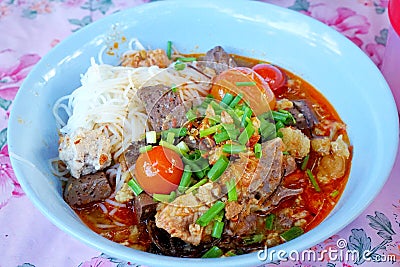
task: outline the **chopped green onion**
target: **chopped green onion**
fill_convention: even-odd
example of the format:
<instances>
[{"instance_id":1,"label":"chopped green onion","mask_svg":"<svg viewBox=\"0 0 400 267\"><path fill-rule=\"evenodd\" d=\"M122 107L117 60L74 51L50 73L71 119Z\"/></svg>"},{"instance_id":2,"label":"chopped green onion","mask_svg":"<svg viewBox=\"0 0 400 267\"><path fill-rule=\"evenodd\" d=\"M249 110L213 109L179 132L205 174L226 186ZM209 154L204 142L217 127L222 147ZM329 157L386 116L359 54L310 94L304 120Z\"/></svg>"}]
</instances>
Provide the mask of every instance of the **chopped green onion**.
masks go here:
<instances>
[{"instance_id":1,"label":"chopped green onion","mask_svg":"<svg viewBox=\"0 0 400 267\"><path fill-rule=\"evenodd\" d=\"M231 108L235 108L238 103L240 102L243 97L243 93L239 93L231 102L229 105Z\"/></svg>"},{"instance_id":2,"label":"chopped green onion","mask_svg":"<svg viewBox=\"0 0 400 267\"><path fill-rule=\"evenodd\" d=\"M238 198L236 188L236 183L235 179L231 179L231 180L226 182L227 189L228 193L228 201L237 201Z\"/></svg>"},{"instance_id":3,"label":"chopped green onion","mask_svg":"<svg viewBox=\"0 0 400 267\"><path fill-rule=\"evenodd\" d=\"M195 176L199 179L200 179L204 178L206 174L209 169L210 168L207 168L203 170L202 170L200 167L198 171L194 171Z\"/></svg>"},{"instance_id":4,"label":"chopped green onion","mask_svg":"<svg viewBox=\"0 0 400 267\"><path fill-rule=\"evenodd\" d=\"M282 113L278 111L272 111L273 119L276 121L280 121L285 122L288 117L289 116L285 113Z\"/></svg>"},{"instance_id":5,"label":"chopped green onion","mask_svg":"<svg viewBox=\"0 0 400 267\"><path fill-rule=\"evenodd\" d=\"M216 133L216 132L223 126L219 124L205 129L200 130L200 138Z\"/></svg>"},{"instance_id":6,"label":"chopped green onion","mask_svg":"<svg viewBox=\"0 0 400 267\"><path fill-rule=\"evenodd\" d=\"M188 128L183 127L181 128L171 128L162 132L163 135L166 139L166 135L170 132L174 133L176 135L174 136L181 137L186 136L188 132L187 129Z\"/></svg>"},{"instance_id":7,"label":"chopped green onion","mask_svg":"<svg viewBox=\"0 0 400 267\"><path fill-rule=\"evenodd\" d=\"M174 65L175 70L180 71L184 69L185 69L186 65L185 63L177 61Z\"/></svg>"},{"instance_id":8,"label":"chopped green onion","mask_svg":"<svg viewBox=\"0 0 400 267\"><path fill-rule=\"evenodd\" d=\"M224 144L222 148L222 151L229 154L238 154L246 151L246 146L242 145Z\"/></svg>"},{"instance_id":9,"label":"chopped green onion","mask_svg":"<svg viewBox=\"0 0 400 267\"><path fill-rule=\"evenodd\" d=\"M167 135L166 141L171 144L174 144L175 135L176 134L172 132L168 132Z\"/></svg>"},{"instance_id":10,"label":"chopped green onion","mask_svg":"<svg viewBox=\"0 0 400 267\"><path fill-rule=\"evenodd\" d=\"M234 124L222 123L223 128L228 131L228 130L232 130L236 129L235 125Z\"/></svg>"},{"instance_id":11,"label":"chopped green onion","mask_svg":"<svg viewBox=\"0 0 400 267\"><path fill-rule=\"evenodd\" d=\"M339 191L337 190L335 190L331 192L330 195L332 198L335 198L337 195L338 197Z\"/></svg>"},{"instance_id":12,"label":"chopped green onion","mask_svg":"<svg viewBox=\"0 0 400 267\"><path fill-rule=\"evenodd\" d=\"M311 182L311 183L317 192L321 192L321 190L317 182L310 169L307 169L306 172Z\"/></svg>"},{"instance_id":13,"label":"chopped green onion","mask_svg":"<svg viewBox=\"0 0 400 267\"><path fill-rule=\"evenodd\" d=\"M284 232L280 235L285 241L289 241L303 234L304 232L304 231L301 227L295 226Z\"/></svg>"},{"instance_id":14,"label":"chopped green onion","mask_svg":"<svg viewBox=\"0 0 400 267\"><path fill-rule=\"evenodd\" d=\"M263 118L259 118L260 122L260 133L262 137L266 140L270 140L276 137L276 129L274 124L270 122L268 122L264 119Z\"/></svg>"},{"instance_id":15,"label":"chopped green onion","mask_svg":"<svg viewBox=\"0 0 400 267\"><path fill-rule=\"evenodd\" d=\"M268 214L265 220L265 228L268 230L272 230L273 228L274 223L276 216L274 214L270 213L271 214Z\"/></svg>"},{"instance_id":16,"label":"chopped green onion","mask_svg":"<svg viewBox=\"0 0 400 267\"><path fill-rule=\"evenodd\" d=\"M143 190L140 185L139 185L135 179L130 179L132 180L129 180L127 184L128 184L128 185L132 190L137 197L141 192L142 194Z\"/></svg>"},{"instance_id":17,"label":"chopped green onion","mask_svg":"<svg viewBox=\"0 0 400 267\"><path fill-rule=\"evenodd\" d=\"M303 160L302 164L301 165L301 169L302 171L306 170L310 155L308 154Z\"/></svg>"},{"instance_id":18,"label":"chopped green onion","mask_svg":"<svg viewBox=\"0 0 400 267\"><path fill-rule=\"evenodd\" d=\"M215 238L221 238L222 233L224 228L224 222L216 221L215 220L213 227L211 236Z\"/></svg>"},{"instance_id":19,"label":"chopped green onion","mask_svg":"<svg viewBox=\"0 0 400 267\"><path fill-rule=\"evenodd\" d=\"M174 199L175 201L176 196L176 192L175 191L171 191L170 194L170 201L171 203Z\"/></svg>"},{"instance_id":20,"label":"chopped green onion","mask_svg":"<svg viewBox=\"0 0 400 267\"><path fill-rule=\"evenodd\" d=\"M183 153L179 148L172 144L166 141L162 140L160 140L159 145L167 148L170 149L179 154L182 155Z\"/></svg>"},{"instance_id":21,"label":"chopped green onion","mask_svg":"<svg viewBox=\"0 0 400 267\"><path fill-rule=\"evenodd\" d=\"M278 121L277 123L276 121L275 128L276 126L276 131L278 131L280 129L285 127L284 123L280 121Z\"/></svg>"},{"instance_id":22,"label":"chopped green onion","mask_svg":"<svg viewBox=\"0 0 400 267\"><path fill-rule=\"evenodd\" d=\"M253 112L252 112L251 108L250 108L247 106L245 106L244 111L244 113L241 120L241 124L244 128L246 126L247 118L248 120L251 116Z\"/></svg>"},{"instance_id":23,"label":"chopped green onion","mask_svg":"<svg viewBox=\"0 0 400 267\"><path fill-rule=\"evenodd\" d=\"M196 220L196 223L204 227L208 225L225 207L225 203L221 201L217 201L201 216Z\"/></svg>"},{"instance_id":24,"label":"chopped green onion","mask_svg":"<svg viewBox=\"0 0 400 267\"><path fill-rule=\"evenodd\" d=\"M200 150L196 149L194 152L188 155L188 159L192 160L196 160L200 159L202 155Z\"/></svg>"},{"instance_id":25,"label":"chopped green onion","mask_svg":"<svg viewBox=\"0 0 400 267\"><path fill-rule=\"evenodd\" d=\"M146 145L148 146L143 146L139 148L139 153L141 153L141 154L149 151L152 150L153 146L152 148L152 145Z\"/></svg>"},{"instance_id":26,"label":"chopped green onion","mask_svg":"<svg viewBox=\"0 0 400 267\"><path fill-rule=\"evenodd\" d=\"M167 48L166 52L168 59L171 59L172 53L172 43L173 42L169 41L167 43Z\"/></svg>"},{"instance_id":27,"label":"chopped green onion","mask_svg":"<svg viewBox=\"0 0 400 267\"><path fill-rule=\"evenodd\" d=\"M250 122L245 128L243 132L242 132L238 138L238 142L243 145L244 145L249 141L250 137L254 134L255 130L252 124Z\"/></svg>"},{"instance_id":28,"label":"chopped green onion","mask_svg":"<svg viewBox=\"0 0 400 267\"><path fill-rule=\"evenodd\" d=\"M155 201L164 202L170 203L171 202L176 198L176 193L177 192L173 191L172 190L170 194L153 194L153 198Z\"/></svg>"},{"instance_id":29,"label":"chopped green onion","mask_svg":"<svg viewBox=\"0 0 400 267\"><path fill-rule=\"evenodd\" d=\"M191 109L190 108L186 114L186 118L187 118L189 122L195 120L197 117L196 113Z\"/></svg>"},{"instance_id":30,"label":"chopped green onion","mask_svg":"<svg viewBox=\"0 0 400 267\"><path fill-rule=\"evenodd\" d=\"M191 182L192 169L191 168L189 165L185 165L183 174L182 175L179 186L178 187L178 191L181 193L185 192L185 191L190 184Z\"/></svg>"},{"instance_id":31,"label":"chopped green onion","mask_svg":"<svg viewBox=\"0 0 400 267\"><path fill-rule=\"evenodd\" d=\"M262 157L262 148L260 143L256 143L258 144L255 144L254 149L255 157L258 159Z\"/></svg>"},{"instance_id":32,"label":"chopped green onion","mask_svg":"<svg viewBox=\"0 0 400 267\"><path fill-rule=\"evenodd\" d=\"M226 156L223 155L219 157L219 158L216 162L207 173L207 177L212 181L216 181L222 174L228 166L229 165L229 161Z\"/></svg>"},{"instance_id":33,"label":"chopped green onion","mask_svg":"<svg viewBox=\"0 0 400 267\"><path fill-rule=\"evenodd\" d=\"M235 114L239 117L241 117L244 113L244 111L240 109L235 109Z\"/></svg>"},{"instance_id":34,"label":"chopped green onion","mask_svg":"<svg viewBox=\"0 0 400 267\"><path fill-rule=\"evenodd\" d=\"M237 254L235 254L233 250L231 250L227 252L226 251L225 256L231 257L234 256L237 256Z\"/></svg>"},{"instance_id":35,"label":"chopped green onion","mask_svg":"<svg viewBox=\"0 0 400 267\"><path fill-rule=\"evenodd\" d=\"M196 164L196 161L198 160L192 160L185 157L182 158L182 159L185 164L191 166L193 172L196 172L201 170L201 167Z\"/></svg>"},{"instance_id":36,"label":"chopped green onion","mask_svg":"<svg viewBox=\"0 0 400 267\"><path fill-rule=\"evenodd\" d=\"M292 114L288 111L284 110L280 110L278 111L272 111L272 115L273 119L277 122L279 121L286 125L291 125L296 123L296 121Z\"/></svg>"},{"instance_id":37,"label":"chopped green onion","mask_svg":"<svg viewBox=\"0 0 400 267\"><path fill-rule=\"evenodd\" d=\"M168 194L153 194L153 200L156 201L161 202L165 202L169 203L170 201L170 195Z\"/></svg>"},{"instance_id":38,"label":"chopped green onion","mask_svg":"<svg viewBox=\"0 0 400 267\"><path fill-rule=\"evenodd\" d=\"M198 165L203 169L207 168L208 166L209 168L209 163L208 159L206 159L202 157L198 158L198 159L196 163Z\"/></svg>"},{"instance_id":39,"label":"chopped green onion","mask_svg":"<svg viewBox=\"0 0 400 267\"><path fill-rule=\"evenodd\" d=\"M223 255L223 251L219 248L216 246L214 246L208 250L202 257L203 258L218 258L222 256Z\"/></svg>"},{"instance_id":40,"label":"chopped green onion","mask_svg":"<svg viewBox=\"0 0 400 267\"><path fill-rule=\"evenodd\" d=\"M273 119L272 111L268 111L263 113L259 115L258 114L258 118L261 120L262 119L266 121L272 121Z\"/></svg>"},{"instance_id":41,"label":"chopped green onion","mask_svg":"<svg viewBox=\"0 0 400 267\"><path fill-rule=\"evenodd\" d=\"M240 130L238 129L234 129L232 130L228 130L227 132L229 136L230 139L232 140L236 140L240 133Z\"/></svg>"},{"instance_id":42,"label":"chopped green onion","mask_svg":"<svg viewBox=\"0 0 400 267\"><path fill-rule=\"evenodd\" d=\"M191 166L192 170L192 172L194 172L198 178L200 178L204 177L205 174L202 172L209 166L207 160L203 158L198 158L190 159L190 155L189 154L189 158L185 157L182 158L183 162L186 164ZM201 173L198 173L199 172Z\"/></svg>"},{"instance_id":43,"label":"chopped green onion","mask_svg":"<svg viewBox=\"0 0 400 267\"><path fill-rule=\"evenodd\" d=\"M296 121L293 115L293 113L292 115L289 111L281 109L278 111L285 114L287 114L287 118L285 122L286 125L289 125L296 124Z\"/></svg>"},{"instance_id":44,"label":"chopped green onion","mask_svg":"<svg viewBox=\"0 0 400 267\"><path fill-rule=\"evenodd\" d=\"M287 151L283 151L282 154L285 155L289 155L291 154Z\"/></svg>"},{"instance_id":45,"label":"chopped green onion","mask_svg":"<svg viewBox=\"0 0 400 267\"><path fill-rule=\"evenodd\" d=\"M227 133L228 134L230 139L236 139L239 134L240 134L240 130L237 128L236 128L235 124L222 124L223 128Z\"/></svg>"},{"instance_id":46,"label":"chopped green onion","mask_svg":"<svg viewBox=\"0 0 400 267\"><path fill-rule=\"evenodd\" d=\"M189 148L185 142L183 141L180 142L176 145L180 150L181 151L186 153L189 152L190 149Z\"/></svg>"},{"instance_id":47,"label":"chopped green onion","mask_svg":"<svg viewBox=\"0 0 400 267\"><path fill-rule=\"evenodd\" d=\"M196 108L201 107L206 109L211 102L212 102L214 98L212 97L207 96L199 106L196 106L198 107Z\"/></svg>"},{"instance_id":48,"label":"chopped green onion","mask_svg":"<svg viewBox=\"0 0 400 267\"><path fill-rule=\"evenodd\" d=\"M226 109L228 110L225 110L231 117L233 119L234 123L236 126L240 126L240 122L241 122L238 116L235 112L235 111L231 109Z\"/></svg>"},{"instance_id":49,"label":"chopped green onion","mask_svg":"<svg viewBox=\"0 0 400 267\"><path fill-rule=\"evenodd\" d=\"M177 92L178 88L177 89L176 85L174 85L171 87L171 91L175 93Z\"/></svg>"},{"instance_id":50,"label":"chopped green onion","mask_svg":"<svg viewBox=\"0 0 400 267\"><path fill-rule=\"evenodd\" d=\"M250 82L236 82L236 86L252 86L256 85L256 82L252 81Z\"/></svg>"},{"instance_id":51,"label":"chopped green onion","mask_svg":"<svg viewBox=\"0 0 400 267\"><path fill-rule=\"evenodd\" d=\"M264 235L262 234L256 234L256 235L249 237L247 237L243 239L245 243L245 244L249 245L250 244L259 243L264 240Z\"/></svg>"},{"instance_id":52,"label":"chopped green onion","mask_svg":"<svg viewBox=\"0 0 400 267\"><path fill-rule=\"evenodd\" d=\"M225 93L225 94L221 102L222 103L226 104L225 105L229 106L231 102L234 98L234 96L233 95L229 93Z\"/></svg>"},{"instance_id":53,"label":"chopped green onion","mask_svg":"<svg viewBox=\"0 0 400 267\"><path fill-rule=\"evenodd\" d=\"M201 180L195 184L185 191L185 194L188 194L192 192L209 181L207 180L209 179L205 178Z\"/></svg>"},{"instance_id":54,"label":"chopped green onion","mask_svg":"<svg viewBox=\"0 0 400 267\"><path fill-rule=\"evenodd\" d=\"M223 210L215 216L214 219L216 221L222 222L223 219L225 214L224 210Z\"/></svg>"},{"instance_id":55,"label":"chopped green onion","mask_svg":"<svg viewBox=\"0 0 400 267\"><path fill-rule=\"evenodd\" d=\"M214 115L216 116L208 117L210 125L211 126L213 126L217 124L221 123L221 116L219 115Z\"/></svg>"},{"instance_id":56,"label":"chopped green onion","mask_svg":"<svg viewBox=\"0 0 400 267\"><path fill-rule=\"evenodd\" d=\"M218 144L222 142L230 139L230 137L227 131L223 131L219 133L216 133L214 136L214 141Z\"/></svg>"},{"instance_id":57,"label":"chopped green onion","mask_svg":"<svg viewBox=\"0 0 400 267\"><path fill-rule=\"evenodd\" d=\"M223 109L217 102L213 101L211 101L209 105L211 105L211 106L214 110L216 115L220 115Z\"/></svg>"},{"instance_id":58,"label":"chopped green onion","mask_svg":"<svg viewBox=\"0 0 400 267\"><path fill-rule=\"evenodd\" d=\"M192 62L198 60L194 57L181 57L177 59L177 61L186 62Z\"/></svg>"},{"instance_id":59,"label":"chopped green onion","mask_svg":"<svg viewBox=\"0 0 400 267\"><path fill-rule=\"evenodd\" d=\"M213 98L214 100L214 96L211 94L207 94L206 99L212 100Z\"/></svg>"}]
</instances>

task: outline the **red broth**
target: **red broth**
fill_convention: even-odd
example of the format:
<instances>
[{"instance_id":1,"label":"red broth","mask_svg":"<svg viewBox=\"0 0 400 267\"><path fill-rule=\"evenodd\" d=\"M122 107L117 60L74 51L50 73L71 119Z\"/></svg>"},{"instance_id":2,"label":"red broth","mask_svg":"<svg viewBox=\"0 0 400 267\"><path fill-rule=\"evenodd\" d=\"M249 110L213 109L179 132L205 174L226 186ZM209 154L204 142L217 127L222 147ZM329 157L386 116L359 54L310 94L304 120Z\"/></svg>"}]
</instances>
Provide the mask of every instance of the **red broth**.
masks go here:
<instances>
[{"instance_id":1,"label":"red broth","mask_svg":"<svg viewBox=\"0 0 400 267\"><path fill-rule=\"evenodd\" d=\"M232 237L224 239L224 235L216 244L226 253L229 251L235 254L247 253L264 247L266 243L271 246L284 242L278 235L285 229L285 219L281 216L287 216L286 220L299 222L305 231L311 230L323 221L329 214L339 200L348 180L351 164L352 147L349 145L350 157L344 161L346 166L345 174L341 177L333 180L327 184L319 184L321 191L317 192L305 170L300 168L283 179L283 185L288 188L302 188L303 192L297 196L287 198L280 202L278 206L266 214L259 214L257 221L257 231L268 238L260 242L248 244L245 239ZM106 202L101 202L83 208L75 209L80 218L95 232L111 240L133 248L156 253L161 253L154 249L153 241L150 237L147 222L138 223L132 203L128 203L123 207L114 206ZM349 139L343 122L334 108L323 95L307 82L300 77L284 69L280 68L287 78L288 84L275 93L277 100L285 98L289 100L304 100L313 109L319 120L315 130L319 136L330 136L333 141L341 134L344 141L349 144ZM307 167L315 175L322 157L311 149ZM235 55L231 55L240 66L252 67L260 62L260 60ZM266 229L265 220L269 213L276 214L280 221L271 230ZM195 257L200 255L176 255L184 257ZM200 53L192 56L199 57ZM299 167L302 162L297 162ZM332 134L332 127L335 129ZM200 253L204 253L204 248Z\"/></svg>"}]
</instances>

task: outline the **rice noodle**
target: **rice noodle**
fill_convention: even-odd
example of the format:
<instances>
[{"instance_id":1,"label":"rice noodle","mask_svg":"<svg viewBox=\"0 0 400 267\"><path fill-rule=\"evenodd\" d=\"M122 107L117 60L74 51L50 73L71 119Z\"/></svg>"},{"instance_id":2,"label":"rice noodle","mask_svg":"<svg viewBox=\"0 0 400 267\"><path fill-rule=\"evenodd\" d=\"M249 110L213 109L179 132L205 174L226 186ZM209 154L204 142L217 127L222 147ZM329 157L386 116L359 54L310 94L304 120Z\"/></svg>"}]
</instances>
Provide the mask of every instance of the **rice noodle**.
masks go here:
<instances>
[{"instance_id":1,"label":"rice noodle","mask_svg":"<svg viewBox=\"0 0 400 267\"><path fill-rule=\"evenodd\" d=\"M118 226L114 224L115 225L101 224L96 224L96 227L101 229L114 228Z\"/></svg>"},{"instance_id":2,"label":"rice noodle","mask_svg":"<svg viewBox=\"0 0 400 267\"><path fill-rule=\"evenodd\" d=\"M103 212L103 213L107 214L108 212L108 211L104 204L103 203L99 203L98 205L101 209Z\"/></svg>"},{"instance_id":3,"label":"rice noodle","mask_svg":"<svg viewBox=\"0 0 400 267\"><path fill-rule=\"evenodd\" d=\"M147 116L144 104L137 96L137 90L143 86L149 86L157 84L163 84L168 86L179 85L179 93L185 105L190 105L193 99L207 94L209 87L209 80L191 67L177 72L173 67L162 69L157 66L134 68L102 64L97 65L92 58L91 65L85 74L81 76L81 86L68 95L57 100L53 108L53 113L60 133L64 135L70 135L80 128L91 130L104 127L104 132L109 135L111 146L111 154L116 162L132 141L138 140L148 127L147 122ZM62 118L68 117L67 122Z\"/></svg>"},{"instance_id":4,"label":"rice noodle","mask_svg":"<svg viewBox=\"0 0 400 267\"><path fill-rule=\"evenodd\" d=\"M65 175L69 173L69 170L64 167L62 171L61 167L62 168L60 164L60 158L58 157L50 159L49 158L49 163L52 173L57 176L60 177L61 180L65 180L66 181L67 179L63 177Z\"/></svg>"},{"instance_id":5,"label":"rice noodle","mask_svg":"<svg viewBox=\"0 0 400 267\"><path fill-rule=\"evenodd\" d=\"M118 208L114 208L114 209L110 211L109 215L112 216L116 213L117 209Z\"/></svg>"},{"instance_id":6,"label":"rice noodle","mask_svg":"<svg viewBox=\"0 0 400 267\"><path fill-rule=\"evenodd\" d=\"M116 192L120 191L124 183L125 182L121 173L121 166L119 166L116 173L115 191Z\"/></svg>"},{"instance_id":7,"label":"rice noodle","mask_svg":"<svg viewBox=\"0 0 400 267\"><path fill-rule=\"evenodd\" d=\"M112 200L110 199L106 199L105 202L107 202L107 203L117 207L126 207L126 205Z\"/></svg>"},{"instance_id":8,"label":"rice noodle","mask_svg":"<svg viewBox=\"0 0 400 267\"><path fill-rule=\"evenodd\" d=\"M127 225L116 221L114 221L114 224L121 227L125 226Z\"/></svg>"}]
</instances>

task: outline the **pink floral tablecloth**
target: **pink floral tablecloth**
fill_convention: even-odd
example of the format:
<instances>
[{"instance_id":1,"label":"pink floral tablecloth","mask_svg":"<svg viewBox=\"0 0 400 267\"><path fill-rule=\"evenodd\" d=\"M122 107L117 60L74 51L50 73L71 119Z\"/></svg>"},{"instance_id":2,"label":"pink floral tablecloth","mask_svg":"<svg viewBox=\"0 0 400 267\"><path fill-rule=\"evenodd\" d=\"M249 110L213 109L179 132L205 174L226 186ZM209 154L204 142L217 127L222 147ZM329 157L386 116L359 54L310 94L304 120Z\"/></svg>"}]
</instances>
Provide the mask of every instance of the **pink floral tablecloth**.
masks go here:
<instances>
[{"instance_id":1,"label":"pink floral tablecloth","mask_svg":"<svg viewBox=\"0 0 400 267\"><path fill-rule=\"evenodd\" d=\"M82 266L110 267L137 266L134 262L127 262L108 256L85 245L66 234L50 223L32 204L21 189L10 164L6 137L8 120L13 101L21 83L35 64L53 47L69 35L96 20L117 11L149 2L145 0L0 0L0 267L23 266ZM400 266L400 196L399 192L400 152L395 166L388 181L379 195L363 214L343 230L321 243L310 249L314 251L320 251L332 248L357 250L361 253L368 250L373 252L367 260L361 259L348 260L326 256L318 261L301 260L281 262L279 266L325 266L329 267L340 266ZM389 24L387 14L388 0L263 0L266 2L292 9L315 18L337 30L358 45L373 61L379 68L384 53Z\"/></svg>"}]
</instances>

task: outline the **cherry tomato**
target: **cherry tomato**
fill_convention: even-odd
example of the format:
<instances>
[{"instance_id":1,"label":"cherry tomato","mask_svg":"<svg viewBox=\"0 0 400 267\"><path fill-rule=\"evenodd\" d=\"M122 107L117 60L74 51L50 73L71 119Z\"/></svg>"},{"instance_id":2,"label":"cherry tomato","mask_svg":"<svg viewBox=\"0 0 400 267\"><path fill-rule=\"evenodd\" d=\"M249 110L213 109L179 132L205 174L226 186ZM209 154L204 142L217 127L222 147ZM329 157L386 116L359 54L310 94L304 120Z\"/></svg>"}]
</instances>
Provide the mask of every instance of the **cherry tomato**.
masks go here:
<instances>
[{"instance_id":1,"label":"cherry tomato","mask_svg":"<svg viewBox=\"0 0 400 267\"><path fill-rule=\"evenodd\" d=\"M221 73L214 78L212 87L210 93L216 100L221 100L225 94L228 92L234 95L238 95L239 93L243 93L243 99L248 103L250 107L256 115L259 115L270 110L274 109L276 102L275 96L268 85L262 77L250 68L242 67L237 67L235 68L229 69Z\"/></svg>"},{"instance_id":2,"label":"cherry tomato","mask_svg":"<svg viewBox=\"0 0 400 267\"><path fill-rule=\"evenodd\" d=\"M168 194L177 188L179 184L183 171L183 163L179 155L175 152L167 148L161 146L157 146L146 153L140 154L136 162L134 173L137 180L140 185L147 193L151 194L155 193L162 194Z\"/></svg>"},{"instance_id":3,"label":"cherry tomato","mask_svg":"<svg viewBox=\"0 0 400 267\"><path fill-rule=\"evenodd\" d=\"M261 63L263 64L258 64L253 67L252 69L262 77L269 85L271 89L275 91L276 90L282 87L286 82L286 77L284 73L278 68L270 64L269 64Z\"/></svg>"}]
</instances>

